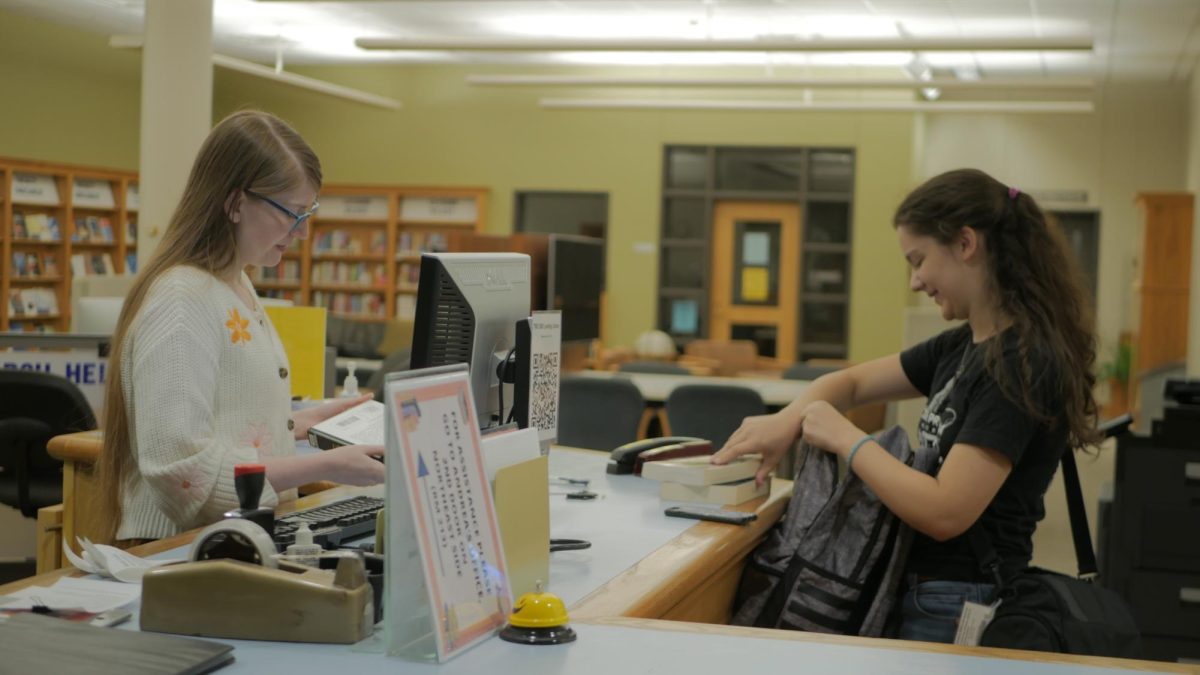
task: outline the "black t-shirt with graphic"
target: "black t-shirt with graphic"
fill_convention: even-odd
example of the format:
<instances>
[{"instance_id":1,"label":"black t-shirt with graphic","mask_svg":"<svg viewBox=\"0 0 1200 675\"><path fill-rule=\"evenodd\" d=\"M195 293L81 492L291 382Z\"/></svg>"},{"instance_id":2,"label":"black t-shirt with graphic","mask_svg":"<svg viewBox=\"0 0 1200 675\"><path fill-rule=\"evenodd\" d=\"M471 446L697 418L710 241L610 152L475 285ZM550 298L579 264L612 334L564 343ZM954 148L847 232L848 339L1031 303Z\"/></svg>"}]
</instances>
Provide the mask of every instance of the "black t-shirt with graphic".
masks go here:
<instances>
[{"instance_id":1,"label":"black t-shirt with graphic","mask_svg":"<svg viewBox=\"0 0 1200 675\"><path fill-rule=\"evenodd\" d=\"M1033 381L1029 388L1036 406L1056 421L1052 428L1028 413L1020 402L1010 401L983 365L983 343L973 344L969 326L963 324L900 353L901 365L908 379L928 400L919 425L919 442L924 446L937 448L941 463L956 443L964 443L1000 452L1012 461L1013 469L979 519L1001 561L1003 573L1008 577L1027 566L1032 556L1032 534L1044 514L1043 498L1068 441L1061 400L1053 388L1053 364L1042 350L1032 349L1030 356ZM908 572L939 579L973 581L991 581L980 570L966 533L942 543L916 531L908 563ZM1003 368L1014 376L1019 372L1017 335L1009 329L990 339L1004 339Z\"/></svg>"}]
</instances>

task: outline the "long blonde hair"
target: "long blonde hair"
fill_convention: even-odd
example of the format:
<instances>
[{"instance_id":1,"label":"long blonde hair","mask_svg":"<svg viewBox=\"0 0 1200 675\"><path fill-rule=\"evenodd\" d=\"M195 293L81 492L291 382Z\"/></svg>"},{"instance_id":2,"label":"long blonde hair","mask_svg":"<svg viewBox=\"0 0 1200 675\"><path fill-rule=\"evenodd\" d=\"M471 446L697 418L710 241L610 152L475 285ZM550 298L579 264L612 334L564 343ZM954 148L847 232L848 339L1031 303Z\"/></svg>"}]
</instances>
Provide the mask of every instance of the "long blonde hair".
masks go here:
<instances>
[{"instance_id":1,"label":"long blonde hair","mask_svg":"<svg viewBox=\"0 0 1200 675\"><path fill-rule=\"evenodd\" d=\"M279 118L261 111L236 111L217 124L205 140L192 167L184 191L153 258L143 266L127 296L114 333L107 376L103 425L104 435L103 450L98 462L99 505L108 527L107 540L114 540L122 517L123 495L138 461L131 451L129 417L122 387L122 351L130 329L155 279L178 265L190 265L218 276L237 264L236 228L229 214L247 190L269 195L309 184L319 190L323 177L318 157L297 132Z\"/></svg>"}]
</instances>

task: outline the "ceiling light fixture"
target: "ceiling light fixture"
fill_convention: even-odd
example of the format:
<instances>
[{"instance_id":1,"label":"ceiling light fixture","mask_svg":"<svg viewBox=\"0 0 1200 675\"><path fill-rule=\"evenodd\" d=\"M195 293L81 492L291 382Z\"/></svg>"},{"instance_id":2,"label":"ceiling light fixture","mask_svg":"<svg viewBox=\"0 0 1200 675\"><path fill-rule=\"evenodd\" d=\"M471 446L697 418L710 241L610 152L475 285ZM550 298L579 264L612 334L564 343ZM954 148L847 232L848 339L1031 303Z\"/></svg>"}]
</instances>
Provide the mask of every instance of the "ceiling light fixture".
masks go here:
<instances>
[{"instance_id":1,"label":"ceiling light fixture","mask_svg":"<svg viewBox=\"0 0 1200 675\"><path fill-rule=\"evenodd\" d=\"M896 78L798 77L628 77L525 74L471 74L466 77L467 84L484 86L537 86L548 87L571 86L600 87L681 87L781 88L917 89L933 87L944 89L1091 89L1094 85L1092 78L1062 78L1044 77L1022 78L994 78L983 80L962 80L954 78L936 78L913 80Z\"/></svg>"},{"instance_id":2,"label":"ceiling light fixture","mask_svg":"<svg viewBox=\"0 0 1200 675\"><path fill-rule=\"evenodd\" d=\"M1090 101L958 101L927 102L907 101L841 101L768 100L632 99L573 99L541 98L539 104L542 108L567 110L572 109L683 110L748 111L887 112L974 113L1018 113L1085 114L1094 112L1094 104Z\"/></svg>"},{"instance_id":3,"label":"ceiling light fixture","mask_svg":"<svg viewBox=\"0 0 1200 675\"><path fill-rule=\"evenodd\" d=\"M899 38L867 39L741 39L734 40L668 39L603 40L593 39L454 39L436 40L401 38L362 37L354 41L359 48L370 50L415 51L471 51L504 52L578 51L715 52L856 52L879 51L1088 51L1094 47L1091 38L938 38L916 39Z\"/></svg>"},{"instance_id":4,"label":"ceiling light fixture","mask_svg":"<svg viewBox=\"0 0 1200 675\"><path fill-rule=\"evenodd\" d=\"M270 67L244 60L218 54L212 54L212 61L215 66L261 78L283 83L330 96L385 109L396 110L402 108L402 103L395 99L284 71L282 67L282 55L277 52L275 67ZM141 35L112 35L109 41L109 46L115 48L139 49L144 45Z\"/></svg>"}]
</instances>

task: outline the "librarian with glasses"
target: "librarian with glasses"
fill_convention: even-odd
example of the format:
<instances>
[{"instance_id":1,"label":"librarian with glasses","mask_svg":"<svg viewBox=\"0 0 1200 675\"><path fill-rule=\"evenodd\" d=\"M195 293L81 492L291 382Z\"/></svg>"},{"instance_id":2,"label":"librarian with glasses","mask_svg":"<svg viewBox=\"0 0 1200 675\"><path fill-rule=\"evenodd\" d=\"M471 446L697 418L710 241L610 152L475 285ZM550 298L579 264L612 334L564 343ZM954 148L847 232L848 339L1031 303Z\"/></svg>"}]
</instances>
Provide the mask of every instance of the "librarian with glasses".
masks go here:
<instances>
[{"instance_id":1,"label":"librarian with glasses","mask_svg":"<svg viewBox=\"0 0 1200 675\"><path fill-rule=\"evenodd\" d=\"M319 454L295 456L295 440L304 438L309 427L370 397L342 400L292 412L290 367L280 339L258 300L246 267L278 265L295 239L308 237L307 223L317 209L322 176L318 157L296 131L272 114L244 110L227 117L214 128L199 151L182 196L153 258L144 266L127 297L113 339L105 397L104 445L98 468L111 541L134 542L165 537L214 522L239 505L234 486L234 465L246 463L264 464L267 478L260 504L267 507L292 497L297 486L322 479L353 485L371 485L384 481L381 445L347 446Z\"/></svg>"}]
</instances>

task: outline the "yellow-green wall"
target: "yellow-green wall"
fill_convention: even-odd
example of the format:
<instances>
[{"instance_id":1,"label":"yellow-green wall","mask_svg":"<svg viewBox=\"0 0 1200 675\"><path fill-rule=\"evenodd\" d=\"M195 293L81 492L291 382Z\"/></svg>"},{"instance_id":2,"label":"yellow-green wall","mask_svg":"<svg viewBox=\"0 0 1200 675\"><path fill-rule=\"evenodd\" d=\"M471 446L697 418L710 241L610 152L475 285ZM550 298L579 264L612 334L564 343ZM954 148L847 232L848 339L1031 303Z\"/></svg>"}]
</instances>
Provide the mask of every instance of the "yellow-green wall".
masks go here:
<instances>
[{"instance_id":1,"label":"yellow-green wall","mask_svg":"<svg viewBox=\"0 0 1200 675\"><path fill-rule=\"evenodd\" d=\"M564 95L561 90L470 87L464 80L469 72L490 72L481 67L377 65L296 69L304 74L403 100L402 111L381 110L218 69L214 87L214 118L246 106L266 109L288 119L321 154L328 182L485 186L490 189L489 231L511 231L514 191L526 189L600 191L609 193L606 343L626 345L655 322L658 255L635 250L636 242L658 242L659 231L662 147L669 144L691 144L852 147L858 150L851 287L851 359L863 360L899 349L903 307L908 302L903 266L890 225L890 213L912 183L914 128L912 115L893 113L739 113L634 111L544 111L536 105L540 96ZM0 44L6 43L10 32L32 37L4 47L0 86L11 93L16 82L37 81L36 90L60 105L53 115L26 114L21 131L0 128L0 155L136 169L138 126L137 56L108 49L105 38L0 13ZM104 73L81 74L80 63L104 64ZM19 56L28 66L9 63ZM79 131L64 138L64 128Z\"/></svg>"}]
</instances>

